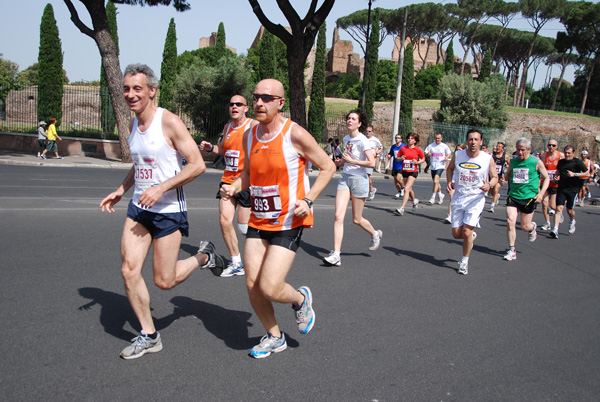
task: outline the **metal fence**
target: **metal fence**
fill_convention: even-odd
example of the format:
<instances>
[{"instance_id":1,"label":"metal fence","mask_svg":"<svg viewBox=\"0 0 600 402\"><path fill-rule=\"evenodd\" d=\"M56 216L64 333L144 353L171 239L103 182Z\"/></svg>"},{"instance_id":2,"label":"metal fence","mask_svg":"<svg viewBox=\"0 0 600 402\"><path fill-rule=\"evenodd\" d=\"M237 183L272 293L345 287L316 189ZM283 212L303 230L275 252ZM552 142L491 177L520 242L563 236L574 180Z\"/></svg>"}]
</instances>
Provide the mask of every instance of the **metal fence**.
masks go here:
<instances>
[{"instance_id":1,"label":"metal fence","mask_svg":"<svg viewBox=\"0 0 600 402\"><path fill-rule=\"evenodd\" d=\"M110 139L119 139L115 128L107 133L103 127L111 126L102 121L102 97L108 100L108 92L101 94L98 86L73 86L69 85L64 87L62 106L63 115L59 131L61 135L76 137ZM421 139L419 146L424 147L433 141L436 133L442 133L446 143L453 145L466 142L466 132L472 128L476 128L482 132L485 144L494 144L499 141L505 142L508 150L513 148L516 139L524 136L531 139L534 152L545 150L548 141L552 136L542 134L449 124L422 120L406 121L400 120L399 131L405 138L409 127L420 135ZM37 106L38 102L38 88L33 86L22 89L9 91L4 103L0 98L0 131L19 133L36 133L38 124ZM184 122L197 142L203 139L215 142L221 134L223 126L229 119L228 111L225 105L215 105L198 120L198 128L188 116L179 109L173 110ZM328 117L324 131L321 138L317 137L321 143L326 143L328 138L343 138L347 133L345 115ZM577 152L587 148L594 156L598 153L597 144L588 138L574 134L556 137L560 147L569 144L574 146ZM375 127L376 135L387 148L392 144L392 121L386 118L376 117L373 123ZM51 116L40 117L47 121Z\"/></svg>"},{"instance_id":2,"label":"metal fence","mask_svg":"<svg viewBox=\"0 0 600 402\"><path fill-rule=\"evenodd\" d=\"M61 135L87 138L118 139L118 134L114 125L107 124L105 114L101 113L103 99L108 103L110 98L107 91L102 91L96 86L65 86L62 101L62 117L59 129ZM0 100L0 131L19 133L37 133L38 119L48 120L51 116L38 116L38 89L36 85L22 89L9 91L5 101ZM229 117L226 105L216 105L202 115L200 127L195 127L191 119L178 108L172 112L178 114L196 140L207 139L213 141L217 139ZM107 133L106 129L107 126L112 128ZM153 103L158 104L157 96Z\"/></svg>"}]
</instances>

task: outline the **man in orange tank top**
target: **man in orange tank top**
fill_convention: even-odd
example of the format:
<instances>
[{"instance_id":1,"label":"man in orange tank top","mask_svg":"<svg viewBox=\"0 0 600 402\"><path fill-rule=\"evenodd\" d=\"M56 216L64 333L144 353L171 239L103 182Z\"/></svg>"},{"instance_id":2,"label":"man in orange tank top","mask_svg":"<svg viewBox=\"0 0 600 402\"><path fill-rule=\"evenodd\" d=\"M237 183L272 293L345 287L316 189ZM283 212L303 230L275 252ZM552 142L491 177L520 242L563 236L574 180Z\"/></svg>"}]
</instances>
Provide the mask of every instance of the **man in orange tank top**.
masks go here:
<instances>
[{"instance_id":1,"label":"man in orange tank top","mask_svg":"<svg viewBox=\"0 0 600 402\"><path fill-rule=\"evenodd\" d=\"M285 335L280 329L274 313L273 303L291 303L300 333L306 334L312 329L315 320L311 291L306 285L296 289L286 282L287 275L292 266L304 227L312 225L312 204L329 182L335 171L335 165L312 136L303 128L282 116L280 111L285 102L284 88L281 82L273 79L266 79L258 83L253 93L254 111L259 124L244 134L245 161L243 170L239 178L230 185L222 185L221 190L222 198L227 199L246 189L251 188L252 213L244 249L246 284L251 304L267 333L256 346L251 349L250 355L255 358L264 358L287 349ZM308 181L308 161L319 168L319 174L311 188Z\"/></svg>"},{"instance_id":2,"label":"man in orange tank top","mask_svg":"<svg viewBox=\"0 0 600 402\"><path fill-rule=\"evenodd\" d=\"M231 184L238 178L243 168L244 158L244 152L242 142L244 132L259 123L255 120L245 117L248 110L246 99L240 95L234 95L230 100L228 105L231 121L224 126L222 140L218 144L214 145L207 141L201 141L200 150L225 156L225 170L219 188L224 184ZM237 206L237 214L238 230L246 236L250 214L250 193L248 189L226 200L221 197L219 189L216 197L219 201L220 223L223 237L231 256L232 260L225 270L221 273L221 277L229 277L245 274L244 267L239 248L237 235L233 223Z\"/></svg>"},{"instance_id":3,"label":"man in orange tank top","mask_svg":"<svg viewBox=\"0 0 600 402\"><path fill-rule=\"evenodd\" d=\"M556 168L559 160L564 158L564 154L557 149L558 144L556 139L550 139L548 143L547 150L541 155L541 159L548 173L550 181L542 202L542 210L545 221L544 225L539 229L547 231L552 230L552 225L550 222L549 208L556 211L556 197L558 188L558 184L554 179L556 172Z\"/></svg>"}]
</instances>

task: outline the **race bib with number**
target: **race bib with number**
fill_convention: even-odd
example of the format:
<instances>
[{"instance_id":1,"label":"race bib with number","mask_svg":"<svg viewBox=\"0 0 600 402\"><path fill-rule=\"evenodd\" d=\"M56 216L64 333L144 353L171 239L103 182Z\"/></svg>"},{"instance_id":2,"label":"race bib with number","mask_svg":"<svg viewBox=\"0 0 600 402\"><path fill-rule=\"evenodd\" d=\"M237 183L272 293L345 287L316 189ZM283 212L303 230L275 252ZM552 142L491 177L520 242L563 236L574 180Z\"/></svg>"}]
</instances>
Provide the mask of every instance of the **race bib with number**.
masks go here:
<instances>
[{"instance_id":1,"label":"race bib with number","mask_svg":"<svg viewBox=\"0 0 600 402\"><path fill-rule=\"evenodd\" d=\"M527 168L517 168L513 170L513 183L523 184L524 183L528 183L529 181L529 169Z\"/></svg>"},{"instance_id":2,"label":"race bib with number","mask_svg":"<svg viewBox=\"0 0 600 402\"><path fill-rule=\"evenodd\" d=\"M238 171L240 152L239 150L227 150L224 155L225 161L225 170L232 171Z\"/></svg>"},{"instance_id":3,"label":"race bib with number","mask_svg":"<svg viewBox=\"0 0 600 402\"><path fill-rule=\"evenodd\" d=\"M497 174L500 175L501 175L503 167L503 165L496 165Z\"/></svg>"},{"instance_id":4,"label":"race bib with number","mask_svg":"<svg viewBox=\"0 0 600 402\"><path fill-rule=\"evenodd\" d=\"M279 217L282 208L278 185L274 185L270 186L250 186L251 202L252 213L258 218L263 219L271 219Z\"/></svg>"},{"instance_id":5,"label":"race bib with number","mask_svg":"<svg viewBox=\"0 0 600 402\"><path fill-rule=\"evenodd\" d=\"M477 172L472 171L468 169L462 168L460 168L459 179L459 185L469 187L480 187L479 178Z\"/></svg>"},{"instance_id":6,"label":"race bib with number","mask_svg":"<svg viewBox=\"0 0 600 402\"><path fill-rule=\"evenodd\" d=\"M158 183L158 181L155 174L156 164L155 156L149 156L135 155L134 158L134 177L136 185L140 188L144 190Z\"/></svg>"},{"instance_id":7,"label":"race bib with number","mask_svg":"<svg viewBox=\"0 0 600 402\"><path fill-rule=\"evenodd\" d=\"M550 182L551 181L553 181L555 177L556 173L556 170L547 170Z\"/></svg>"},{"instance_id":8,"label":"race bib with number","mask_svg":"<svg viewBox=\"0 0 600 402\"><path fill-rule=\"evenodd\" d=\"M406 171L413 170L415 165L414 164L413 160L404 160L403 163L403 170L408 170Z\"/></svg>"}]
</instances>

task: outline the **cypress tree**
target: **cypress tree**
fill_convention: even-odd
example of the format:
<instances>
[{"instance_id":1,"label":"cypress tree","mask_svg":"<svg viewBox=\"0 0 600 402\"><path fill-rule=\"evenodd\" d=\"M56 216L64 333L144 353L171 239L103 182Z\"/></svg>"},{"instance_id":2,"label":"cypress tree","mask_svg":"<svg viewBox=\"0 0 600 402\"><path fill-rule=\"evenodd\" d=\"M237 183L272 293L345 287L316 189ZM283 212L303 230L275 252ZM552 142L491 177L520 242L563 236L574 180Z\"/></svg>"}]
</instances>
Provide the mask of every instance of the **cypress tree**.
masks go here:
<instances>
[{"instance_id":1,"label":"cypress tree","mask_svg":"<svg viewBox=\"0 0 600 402\"><path fill-rule=\"evenodd\" d=\"M59 126L62 119L62 102L64 78L63 67L63 58L61 44L52 5L47 3L41 20L40 31L40 41L38 61L39 65L38 72L38 120L47 120L51 117L55 117L57 121L56 125Z\"/></svg>"},{"instance_id":2,"label":"cypress tree","mask_svg":"<svg viewBox=\"0 0 600 402\"><path fill-rule=\"evenodd\" d=\"M104 134L109 135L114 134L116 123L116 119L111 99L110 98L104 67L101 64L100 83L101 117L101 125ZM119 53L119 47L118 32L116 16L116 8L113 2L109 0L106 5L106 11L110 33L117 50L117 57Z\"/></svg>"},{"instance_id":3,"label":"cypress tree","mask_svg":"<svg viewBox=\"0 0 600 402\"><path fill-rule=\"evenodd\" d=\"M380 29L379 20L379 13L374 12L372 27L369 40L369 48L366 62L368 63L367 75L365 78L367 81L366 85L365 106L364 110L367 115L368 121L371 122L373 118L373 110L376 93L378 58Z\"/></svg>"},{"instance_id":4,"label":"cypress tree","mask_svg":"<svg viewBox=\"0 0 600 402\"><path fill-rule=\"evenodd\" d=\"M414 59L412 42L406 45L403 69L401 96L400 120L404 120L404 128L407 132L412 131L412 126L413 104L415 80L414 76Z\"/></svg>"},{"instance_id":5,"label":"cypress tree","mask_svg":"<svg viewBox=\"0 0 600 402\"><path fill-rule=\"evenodd\" d=\"M454 54L453 50L452 41L450 41L447 48L446 55L445 64L444 62L445 68L445 73L454 73Z\"/></svg>"},{"instance_id":6,"label":"cypress tree","mask_svg":"<svg viewBox=\"0 0 600 402\"><path fill-rule=\"evenodd\" d=\"M175 103L173 100L173 94L171 93L172 83L175 78L177 71L177 45L176 28L174 18L171 18L168 29L163 52L163 57L161 67L161 73L159 85L160 90L159 95L159 106L169 110L175 112Z\"/></svg>"},{"instance_id":7,"label":"cypress tree","mask_svg":"<svg viewBox=\"0 0 600 402\"><path fill-rule=\"evenodd\" d=\"M490 78L491 74L492 64L491 57L491 53L489 50L485 50L480 71L479 74L478 80L481 82L485 81L486 79Z\"/></svg>"},{"instance_id":8,"label":"cypress tree","mask_svg":"<svg viewBox=\"0 0 600 402\"><path fill-rule=\"evenodd\" d=\"M275 78L276 70L275 43L275 36L265 29L259 44L259 66L258 77L259 81L268 78Z\"/></svg>"},{"instance_id":9,"label":"cypress tree","mask_svg":"<svg viewBox=\"0 0 600 402\"><path fill-rule=\"evenodd\" d=\"M218 28L216 40L217 59L219 59L225 55L226 43L226 39L225 30L223 22L220 22Z\"/></svg>"},{"instance_id":10,"label":"cypress tree","mask_svg":"<svg viewBox=\"0 0 600 402\"><path fill-rule=\"evenodd\" d=\"M326 24L324 21L318 32L317 44L310 96L310 100L308 114L308 131L314 136L317 141L324 141L325 117L325 97L326 41Z\"/></svg>"}]
</instances>

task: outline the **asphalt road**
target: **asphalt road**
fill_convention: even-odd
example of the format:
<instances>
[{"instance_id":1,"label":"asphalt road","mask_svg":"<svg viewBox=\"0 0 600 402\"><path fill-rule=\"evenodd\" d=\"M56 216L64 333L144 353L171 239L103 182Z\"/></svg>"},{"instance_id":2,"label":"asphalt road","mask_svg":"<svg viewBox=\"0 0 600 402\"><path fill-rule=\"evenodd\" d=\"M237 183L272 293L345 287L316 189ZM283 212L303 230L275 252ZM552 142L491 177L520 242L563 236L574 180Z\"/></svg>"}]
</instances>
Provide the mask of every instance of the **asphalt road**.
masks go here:
<instances>
[{"instance_id":1,"label":"asphalt road","mask_svg":"<svg viewBox=\"0 0 600 402\"><path fill-rule=\"evenodd\" d=\"M140 330L125 296L120 271L120 238L127 200L123 200L115 214L101 214L98 202L121 182L127 171L110 169L1 166L0 170L1 324L0 396L5 401L62 400L93 401L119 400L304 401L596 401L600 392L600 266L597 262L600 207L577 208L577 233L568 236L566 222L557 241L540 232L537 242L528 244L526 233L518 231L516 261L502 261L506 246L504 206L496 208L496 214L484 213L466 277L455 273L462 244L451 237L449 225L442 224L447 205L424 206L399 218L391 212L398 206L391 180L377 180L378 196L365 208L365 216L384 234L380 250L368 252L369 236L353 225L348 211L341 267L325 267L320 260L332 248L335 180L315 203L316 227L304 232L303 242L288 280L293 286L309 285L313 291L316 325L308 335L299 335L290 306L275 307L281 327L288 335L288 350L260 361L249 358L247 352L265 333L248 302L243 277L219 278L201 269L174 290L162 291L152 285L151 259L146 262L145 275L151 293L153 314L163 338L164 351L127 362L118 357L120 351ZM208 172L186 187L191 233L182 243L180 257L194 253L200 240L210 238L221 252L226 250L219 230L217 202L214 198L220 175ZM430 196L430 178L423 174L417 179L416 194L424 202ZM535 221L543 223L539 211Z\"/></svg>"}]
</instances>

